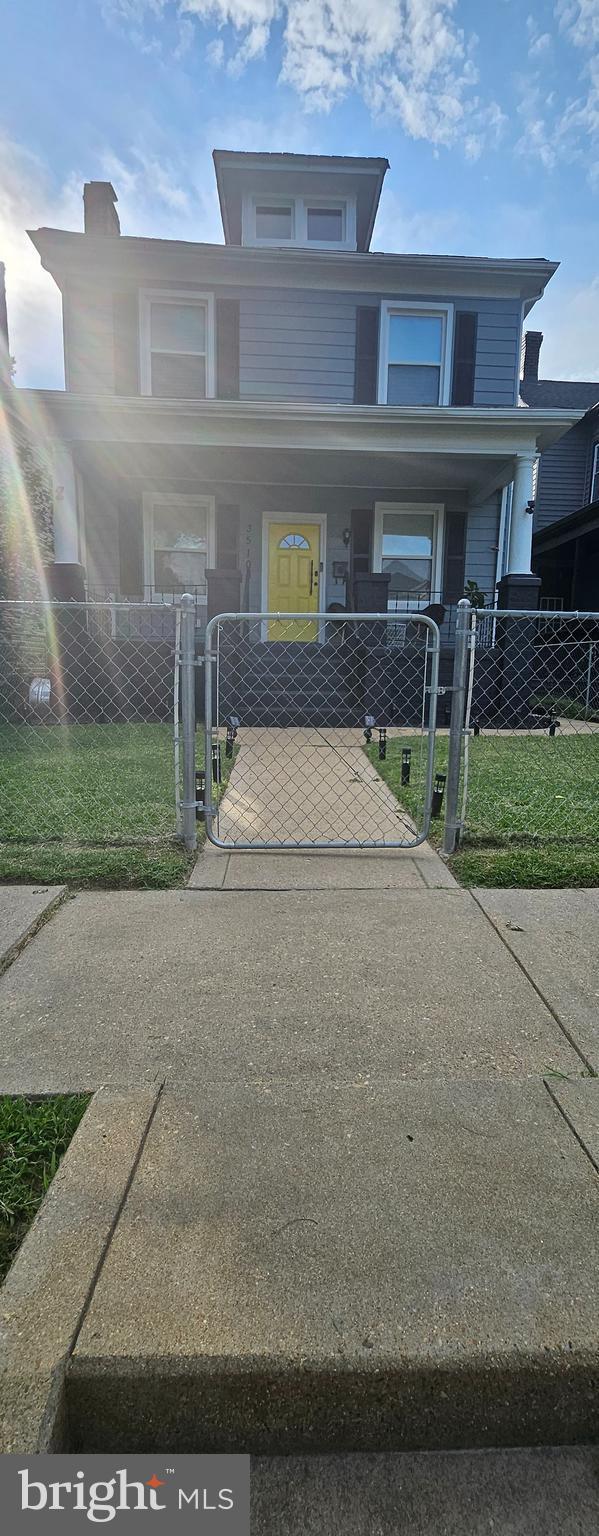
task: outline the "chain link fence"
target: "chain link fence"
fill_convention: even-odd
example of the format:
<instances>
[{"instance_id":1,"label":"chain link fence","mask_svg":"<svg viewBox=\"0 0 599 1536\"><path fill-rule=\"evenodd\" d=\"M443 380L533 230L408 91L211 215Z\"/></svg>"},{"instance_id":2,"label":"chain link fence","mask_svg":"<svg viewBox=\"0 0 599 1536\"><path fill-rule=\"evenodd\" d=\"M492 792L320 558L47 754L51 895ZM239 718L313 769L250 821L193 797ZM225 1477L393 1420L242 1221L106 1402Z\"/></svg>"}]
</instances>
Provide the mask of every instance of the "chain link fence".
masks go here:
<instances>
[{"instance_id":1,"label":"chain link fence","mask_svg":"<svg viewBox=\"0 0 599 1536\"><path fill-rule=\"evenodd\" d=\"M120 849L120 867L126 872L128 858L132 869L143 850L157 852L171 848L179 830L179 785L178 668L175 663L180 627L179 610L173 605L7 602L0 603L0 846L6 857L14 845L63 850Z\"/></svg>"},{"instance_id":2,"label":"chain link fence","mask_svg":"<svg viewBox=\"0 0 599 1536\"><path fill-rule=\"evenodd\" d=\"M206 816L208 836L220 847L245 849L414 847L425 838L429 826L433 760L439 633L432 619L417 613L394 612L384 616L368 614L228 615L212 620L206 634ZM418 735L417 748L408 752L414 810L411 815L382 780L362 749L373 739L383 759L390 736ZM234 748L237 754L227 792L218 809L211 810L215 772Z\"/></svg>"},{"instance_id":3,"label":"chain link fence","mask_svg":"<svg viewBox=\"0 0 599 1536\"><path fill-rule=\"evenodd\" d=\"M563 849L599 850L599 614L551 612L523 613L466 609L463 616L465 642L464 671L460 679L460 644L456 649L457 707L463 721L461 779L455 827L460 828L462 846L553 851L557 858ZM449 853L453 847L450 803L445 847Z\"/></svg>"}]
</instances>

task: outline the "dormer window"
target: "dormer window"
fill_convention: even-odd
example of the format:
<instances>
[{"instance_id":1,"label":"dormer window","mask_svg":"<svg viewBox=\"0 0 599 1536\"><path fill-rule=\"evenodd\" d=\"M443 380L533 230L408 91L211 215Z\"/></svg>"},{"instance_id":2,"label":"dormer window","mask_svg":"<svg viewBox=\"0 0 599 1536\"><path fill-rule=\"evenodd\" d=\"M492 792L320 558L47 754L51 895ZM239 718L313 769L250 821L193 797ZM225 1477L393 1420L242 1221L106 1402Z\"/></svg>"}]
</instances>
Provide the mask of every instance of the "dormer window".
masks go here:
<instances>
[{"instance_id":1,"label":"dormer window","mask_svg":"<svg viewBox=\"0 0 599 1536\"><path fill-rule=\"evenodd\" d=\"M306 210L307 230L307 238L309 243L323 243L329 245L338 245L344 242L344 205L334 206L328 206L308 205Z\"/></svg>"},{"instance_id":2,"label":"dormer window","mask_svg":"<svg viewBox=\"0 0 599 1536\"><path fill-rule=\"evenodd\" d=\"M294 232L293 205L287 204L275 205L256 204L255 213L255 228L256 238L261 241L273 241L277 243L286 243L292 241Z\"/></svg>"},{"instance_id":3,"label":"dormer window","mask_svg":"<svg viewBox=\"0 0 599 1536\"><path fill-rule=\"evenodd\" d=\"M316 197L311 198L295 196L288 197L262 198L245 196L243 206L243 243L247 245L356 250L356 201L352 198L340 200Z\"/></svg>"}]
</instances>

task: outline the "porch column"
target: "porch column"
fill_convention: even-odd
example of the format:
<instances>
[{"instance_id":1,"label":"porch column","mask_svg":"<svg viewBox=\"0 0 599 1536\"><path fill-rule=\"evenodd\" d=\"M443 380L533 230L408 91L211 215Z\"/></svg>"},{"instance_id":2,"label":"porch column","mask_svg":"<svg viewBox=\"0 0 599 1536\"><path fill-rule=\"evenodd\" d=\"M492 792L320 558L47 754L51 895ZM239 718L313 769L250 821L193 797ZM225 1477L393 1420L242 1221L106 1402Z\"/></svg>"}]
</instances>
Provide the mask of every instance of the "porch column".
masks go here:
<instances>
[{"instance_id":1,"label":"porch column","mask_svg":"<svg viewBox=\"0 0 599 1536\"><path fill-rule=\"evenodd\" d=\"M531 573L531 561L533 519L528 504L533 500L533 473L537 455L533 451L517 455L514 476L508 562L508 575Z\"/></svg>"},{"instance_id":2,"label":"porch column","mask_svg":"<svg viewBox=\"0 0 599 1536\"><path fill-rule=\"evenodd\" d=\"M79 563L79 538L75 471L71 451L61 443L55 443L53 447L53 512L54 558L55 563L75 565Z\"/></svg>"}]
</instances>

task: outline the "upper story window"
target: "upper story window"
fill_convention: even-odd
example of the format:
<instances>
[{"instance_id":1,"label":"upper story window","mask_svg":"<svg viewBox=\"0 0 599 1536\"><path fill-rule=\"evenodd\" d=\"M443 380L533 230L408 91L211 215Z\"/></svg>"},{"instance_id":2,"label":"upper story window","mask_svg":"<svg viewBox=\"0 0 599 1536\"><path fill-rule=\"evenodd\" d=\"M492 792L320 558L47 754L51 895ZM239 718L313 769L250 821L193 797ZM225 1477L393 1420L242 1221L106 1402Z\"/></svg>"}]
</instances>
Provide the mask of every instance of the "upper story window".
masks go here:
<instances>
[{"instance_id":1,"label":"upper story window","mask_svg":"<svg viewBox=\"0 0 599 1536\"><path fill-rule=\"evenodd\" d=\"M599 441L594 444L593 451L589 500L592 503L599 500Z\"/></svg>"},{"instance_id":2,"label":"upper story window","mask_svg":"<svg viewBox=\"0 0 599 1536\"><path fill-rule=\"evenodd\" d=\"M402 303L387 303L382 306L379 372L379 402L393 405L420 406L448 404L450 396L450 367L453 314L452 305L423 307Z\"/></svg>"},{"instance_id":3,"label":"upper story window","mask_svg":"<svg viewBox=\"0 0 599 1536\"><path fill-rule=\"evenodd\" d=\"M140 377L142 394L174 398L205 398L214 395L214 304L212 295L164 290L143 291L140 296Z\"/></svg>"},{"instance_id":4,"label":"upper story window","mask_svg":"<svg viewBox=\"0 0 599 1536\"><path fill-rule=\"evenodd\" d=\"M356 250L356 201L352 198L340 200L316 197L260 198L245 196L243 203L242 239L244 245L260 245L314 247Z\"/></svg>"}]
</instances>

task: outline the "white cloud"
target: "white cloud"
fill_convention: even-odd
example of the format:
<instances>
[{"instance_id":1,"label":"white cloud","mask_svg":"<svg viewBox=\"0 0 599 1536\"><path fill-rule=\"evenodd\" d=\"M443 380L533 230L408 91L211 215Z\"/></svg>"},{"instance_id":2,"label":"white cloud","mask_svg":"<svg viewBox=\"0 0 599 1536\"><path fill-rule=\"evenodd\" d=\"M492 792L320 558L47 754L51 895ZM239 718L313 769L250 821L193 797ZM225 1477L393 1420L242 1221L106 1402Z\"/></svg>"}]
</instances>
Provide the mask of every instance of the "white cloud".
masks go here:
<instances>
[{"instance_id":1,"label":"white cloud","mask_svg":"<svg viewBox=\"0 0 599 1536\"><path fill-rule=\"evenodd\" d=\"M51 277L42 269L38 255L26 233L26 228L60 222L79 229L82 223L81 190L70 177L62 187L54 189L47 169L40 160L5 136L0 136L0 257L5 263L11 352L16 359L16 384L32 383L63 387L62 354L62 323L60 295Z\"/></svg>"},{"instance_id":2,"label":"white cloud","mask_svg":"<svg viewBox=\"0 0 599 1536\"><path fill-rule=\"evenodd\" d=\"M399 121L409 137L427 140L437 147L463 143L467 157L473 159L496 140L506 121L497 103L483 102L474 94L478 76L474 61L478 38L456 25L457 0L334 0L101 0L104 17L146 47L156 45L160 35L159 22L168 17L217 27L220 35L207 44L208 63L236 77L267 50L276 22L282 29L281 81L297 92L306 111L325 112L356 90L374 114Z\"/></svg>"},{"instance_id":3,"label":"white cloud","mask_svg":"<svg viewBox=\"0 0 599 1536\"><path fill-rule=\"evenodd\" d=\"M556 0L555 13L560 28L577 47L588 49L599 46L599 0Z\"/></svg>"}]
</instances>

